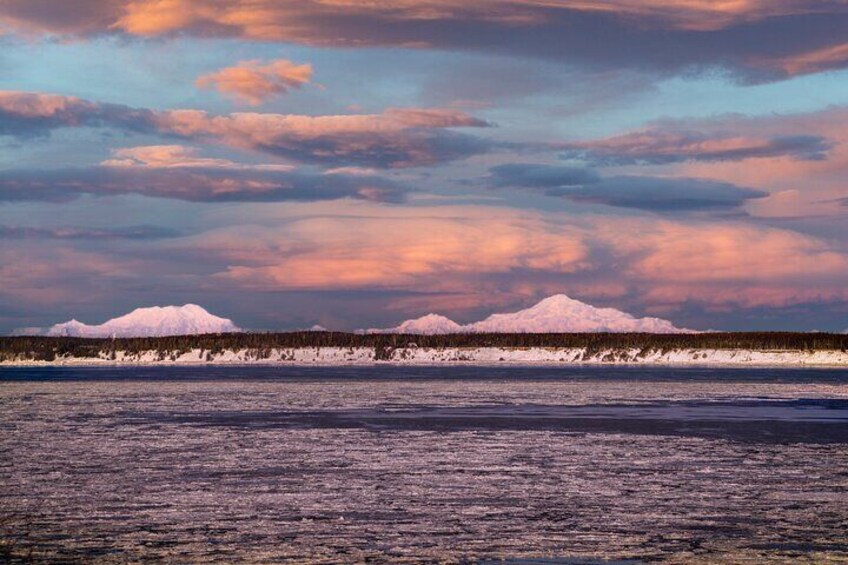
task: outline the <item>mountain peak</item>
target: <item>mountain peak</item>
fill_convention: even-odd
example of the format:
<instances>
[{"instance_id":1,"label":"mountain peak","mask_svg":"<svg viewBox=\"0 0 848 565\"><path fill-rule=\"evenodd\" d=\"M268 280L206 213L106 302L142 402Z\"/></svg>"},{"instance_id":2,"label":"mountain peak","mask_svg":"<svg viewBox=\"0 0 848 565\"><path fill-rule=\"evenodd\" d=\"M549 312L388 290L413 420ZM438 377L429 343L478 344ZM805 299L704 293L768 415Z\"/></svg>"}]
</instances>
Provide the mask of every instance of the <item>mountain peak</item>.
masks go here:
<instances>
[{"instance_id":1,"label":"mountain peak","mask_svg":"<svg viewBox=\"0 0 848 565\"><path fill-rule=\"evenodd\" d=\"M678 333L686 331L675 327L671 322L657 318L636 318L630 314L611 308L599 308L572 298L563 294L557 294L542 300L529 308L512 313L494 314L482 321L471 325L474 332L495 333L577 333L610 332Z\"/></svg>"},{"instance_id":2,"label":"mountain peak","mask_svg":"<svg viewBox=\"0 0 848 565\"><path fill-rule=\"evenodd\" d=\"M447 317L440 315L431 313L415 319L405 321L397 327L386 329L367 329L365 333L413 334L428 335L439 335L457 333L463 333L463 327Z\"/></svg>"},{"instance_id":3,"label":"mountain peak","mask_svg":"<svg viewBox=\"0 0 848 565\"><path fill-rule=\"evenodd\" d=\"M75 320L55 325L48 329L47 336L98 337L152 337L178 335L188 335L212 333L228 333L241 331L231 320L214 316L197 304L186 304L182 306L158 306L137 308L129 313L97 325L88 325Z\"/></svg>"},{"instance_id":4,"label":"mountain peak","mask_svg":"<svg viewBox=\"0 0 848 565\"><path fill-rule=\"evenodd\" d=\"M556 294L543 299L527 309L535 311L564 309L577 308L595 308L588 304L570 297L564 294Z\"/></svg>"}]
</instances>

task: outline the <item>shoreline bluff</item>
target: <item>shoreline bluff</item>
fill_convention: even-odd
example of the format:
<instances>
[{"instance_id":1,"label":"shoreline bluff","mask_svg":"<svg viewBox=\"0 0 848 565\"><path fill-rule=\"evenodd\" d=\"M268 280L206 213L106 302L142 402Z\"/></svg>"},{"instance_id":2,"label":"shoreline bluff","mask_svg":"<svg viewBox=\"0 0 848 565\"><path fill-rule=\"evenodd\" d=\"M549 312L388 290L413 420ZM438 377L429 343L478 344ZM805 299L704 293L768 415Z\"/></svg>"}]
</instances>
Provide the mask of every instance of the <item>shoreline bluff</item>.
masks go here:
<instances>
[{"instance_id":1,"label":"shoreline bluff","mask_svg":"<svg viewBox=\"0 0 848 565\"><path fill-rule=\"evenodd\" d=\"M334 366L401 365L418 366L461 365L496 366L500 365L579 366L599 365L773 367L848 367L848 350L770 350L685 348L664 350L563 348L545 347L447 347L441 348L403 347L379 352L373 347L302 347L295 348L238 349L213 352L196 349L180 352L145 351L140 353L104 352L95 357L59 357L50 361L19 358L2 361L0 367L55 367L164 366L232 366L245 365L284 366Z\"/></svg>"}]
</instances>

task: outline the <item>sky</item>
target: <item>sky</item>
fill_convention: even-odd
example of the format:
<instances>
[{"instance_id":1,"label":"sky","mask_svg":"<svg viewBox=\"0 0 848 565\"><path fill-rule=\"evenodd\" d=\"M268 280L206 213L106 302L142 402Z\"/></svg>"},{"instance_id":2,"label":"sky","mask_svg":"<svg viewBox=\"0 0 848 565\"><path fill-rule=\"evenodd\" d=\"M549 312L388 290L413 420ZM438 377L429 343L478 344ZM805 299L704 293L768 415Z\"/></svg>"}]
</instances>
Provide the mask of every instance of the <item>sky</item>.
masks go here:
<instances>
[{"instance_id":1,"label":"sky","mask_svg":"<svg viewBox=\"0 0 848 565\"><path fill-rule=\"evenodd\" d=\"M848 0L824 0L260 0L0 0L0 334L69 320L98 323L141 306L196 303L251 330L289 330L319 325L342 330L393 325L435 311L465 324L497 311L515 311L554 293L699 330L844 331L848 319Z\"/></svg>"}]
</instances>

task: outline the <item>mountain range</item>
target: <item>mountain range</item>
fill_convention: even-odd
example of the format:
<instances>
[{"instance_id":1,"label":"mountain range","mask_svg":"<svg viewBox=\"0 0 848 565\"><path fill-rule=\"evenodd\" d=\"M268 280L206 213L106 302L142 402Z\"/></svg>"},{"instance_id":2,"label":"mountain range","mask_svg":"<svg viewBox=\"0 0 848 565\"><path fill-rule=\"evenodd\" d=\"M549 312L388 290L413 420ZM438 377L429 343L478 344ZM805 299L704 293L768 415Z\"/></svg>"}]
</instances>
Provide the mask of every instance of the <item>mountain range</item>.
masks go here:
<instances>
[{"instance_id":1,"label":"mountain range","mask_svg":"<svg viewBox=\"0 0 848 565\"><path fill-rule=\"evenodd\" d=\"M541 301L532 307L512 313L493 314L482 321L461 325L441 315L431 314L412 320L408 320L393 328L365 330L365 333L408 334L434 335L456 333L585 333L600 332L621 333L628 332L651 333L687 333L691 331L675 327L670 321L652 317L638 318L614 308L598 308L558 293Z\"/></svg>"},{"instance_id":2,"label":"mountain range","mask_svg":"<svg viewBox=\"0 0 848 565\"><path fill-rule=\"evenodd\" d=\"M463 333L590 333L595 332L686 333L691 331L678 328L669 321L654 317L638 318L614 308L598 308L558 293L541 301L529 308L511 313L496 313L480 321L463 325L441 315L431 314L405 321L395 327L361 330L356 333L385 334L439 335ZM243 331L230 320L212 315L199 305L188 304L181 306L139 308L127 314L96 325L90 325L74 320L55 325L46 329L32 328L40 335L96 338L111 337L149 337L239 332ZM314 326L307 331L328 331L320 326Z\"/></svg>"}]
</instances>

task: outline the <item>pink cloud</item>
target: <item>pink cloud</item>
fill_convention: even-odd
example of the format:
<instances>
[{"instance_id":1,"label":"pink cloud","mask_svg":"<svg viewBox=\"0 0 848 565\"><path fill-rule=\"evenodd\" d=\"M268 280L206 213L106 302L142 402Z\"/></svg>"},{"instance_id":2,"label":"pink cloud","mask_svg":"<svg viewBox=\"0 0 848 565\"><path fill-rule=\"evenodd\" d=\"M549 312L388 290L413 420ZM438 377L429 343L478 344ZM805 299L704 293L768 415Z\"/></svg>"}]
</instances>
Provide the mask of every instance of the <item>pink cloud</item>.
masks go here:
<instances>
[{"instance_id":1,"label":"pink cloud","mask_svg":"<svg viewBox=\"0 0 848 565\"><path fill-rule=\"evenodd\" d=\"M112 158L103 162L102 165L116 167L133 167L140 166L158 168L207 167L212 168L219 167L223 168L236 167L234 162L224 159L203 158L199 156L199 149L180 145L156 145L154 146L142 146L116 149L112 151Z\"/></svg>"},{"instance_id":2,"label":"pink cloud","mask_svg":"<svg viewBox=\"0 0 848 565\"><path fill-rule=\"evenodd\" d=\"M767 69L779 71L791 76L814 73L845 68L848 63L848 42L796 54L784 58L776 57L767 58L757 57L752 58L752 64Z\"/></svg>"},{"instance_id":3,"label":"pink cloud","mask_svg":"<svg viewBox=\"0 0 848 565\"><path fill-rule=\"evenodd\" d=\"M848 109L836 107L815 113L740 120L736 122L738 128L762 132L767 135L776 131L801 131L808 135L826 138L831 146L826 159L806 160L778 156L761 159L756 166L743 162L703 163L688 163L679 169L680 173L707 177L764 189L772 193L771 197L751 202L747 209L753 214L766 217L786 217L810 215L842 215L845 208L838 206L838 200L848 195L848 186L845 181L848 165Z\"/></svg>"},{"instance_id":4,"label":"pink cloud","mask_svg":"<svg viewBox=\"0 0 848 565\"><path fill-rule=\"evenodd\" d=\"M156 133L264 152L294 160L338 166L369 166L383 168L396 168L430 165L462 158L487 151L491 144L486 140L456 132L453 128L483 128L491 124L458 110L421 108L391 108L381 113L315 116L265 113L238 113L215 115L199 110L154 111L48 94L10 91L0 91L0 134L24 136L48 132L61 127L110 127L147 133Z\"/></svg>"},{"instance_id":5,"label":"pink cloud","mask_svg":"<svg viewBox=\"0 0 848 565\"><path fill-rule=\"evenodd\" d=\"M87 31L98 27L120 29L134 35L156 35L187 30L233 34L260 40L303 41L331 41L312 19L335 14L350 18L377 19L392 21L475 20L517 25L531 25L546 21L546 10L563 9L591 13L605 13L652 21L663 27L702 30L713 30L772 17L824 13L834 9L833 2L792 0L745 0L730 2L717 2L710 0L656 0L648 4L621 0L577 0L566 4L549 0L493 0L484 6L455 0L401 0L390 4L344 0L322 0L314 2L299 2L295 0L237 0L221 4L213 0L133 0L121 2L104 2L100 0L77 0L75 10L48 12L48 5L28 7L38 0L9 0L5 16L8 25L27 26L58 32L76 29Z\"/></svg>"},{"instance_id":6,"label":"pink cloud","mask_svg":"<svg viewBox=\"0 0 848 565\"><path fill-rule=\"evenodd\" d=\"M102 166L76 168L7 170L0 178L0 202L69 202L84 195L109 196L136 194L153 197L198 202L271 202L333 200L346 198L382 202L401 202L410 190L402 184L377 176L326 175L310 171L300 171L285 167L241 166L223 166L217 162L212 166L188 162L169 164L146 164L126 159L106 161Z\"/></svg>"},{"instance_id":7,"label":"pink cloud","mask_svg":"<svg viewBox=\"0 0 848 565\"><path fill-rule=\"evenodd\" d=\"M671 315L693 306L710 311L742 310L762 307L781 308L805 303L848 304L848 254L838 243L787 230L727 221L682 222L635 217L615 218L478 206L388 206L347 200L320 204L246 205L208 210L205 223L222 226L195 234L148 240L146 260L122 259L120 253L107 251L108 240L97 250L78 251L74 246L84 244L76 239L27 239L14 246L0 246L0 273L5 283L0 294L7 302L34 300L42 289L58 300L70 298L92 280L117 281L176 275L189 288L248 294L259 292L367 292L384 306L409 312L443 311L450 312L500 307L562 292L589 302Z\"/></svg>"},{"instance_id":8,"label":"pink cloud","mask_svg":"<svg viewBox=\"0 0 848 565\"><path fill-rule=\"evenodd\" d=\"M295 169L292 165L269 164L248 165L234 162L226 159L202 157L198 148L179 145L153 145L122 148L112 150L112 158L102 162L101 165L111 167L183 168L213 168L287 172Z\"/></svg>"},{"instance_id":9,"label":"pink cloud","mask_svg":"<svg viewBox=\"0 0 848 565\"><path fill-rule=\"evenodd\" d=\"M360 165L394 168L430 165L465 157L484 151L489 145L482 140L450 131L452 127L484 127L488 124L465 113L453 110L413 109L389 109L380 114L314 116L250 113L238 113L221 116L214 116L199 110L177 110L156 114L155 125L159 131L187 138L222 143L236 147L257 150L299 161L318 162L339 165Z\"/></svg>"},{"instance_id":10,"label":"pink cloud","mask_svg":"<svg viewBox=\"0 0 848 565\"><path fill-rule=\"evenodd\" d=\"M483 3L458 0L401 0L393 2L367 2L355 0L129 0L6 0L0 7L0 26L16 33L88 36L116 33L139 37L150 37L179 34L329 46L397 46L411 48L452 48L479 51L498 51L580 63L595 67L619 68L631 66L662 71L727 66L753 78L810 72L846 63L838 52L845 39L838 24L848 17L843 3L835 0L656 0L648 3L625 0L491 0ZM594 41L599 36L606 38L602 45Z\"/></svg>"},{"instance_id":11,"label":"pink cloud","mask_svg":"<svg viewBox=\"0 0 848 565\"><path fill-rule=\"evenodd\" d=\"M55 118L60 119L64 117L69 120L84 111L94 109L96 105L74 97L42 93L27 93L12 91L0 91L0 107L12 114L27 118Z\"/></svg>"},{"instance_id":12,"label":"pink cloud","mask_svg":"<svg viewBox=\"0 0 848 565\"><path fill-rule=\"evenodd\" d=\"M487 304L507 303L525 297L564 292L602 300L629 298L644 306L666 311L692 303L709 309L757 307L848 300L848 255L836 243L787 230L727 221L684 222L634 217L616 218L522 211L481 206L450 206L374 209L371 204L337 204L334 212L292 211L272 227L242 226L214 230L182 241L168 240L164 245L214 257L227 266L216 275L216 280L242 290L385 290L411 292L414 296L399 298L396 307L423 309L429 304L465 310Z\"/></svg>"},{"instance_id":13,"label":"pink cloud","mask_svg":"<svg viewBox=\"0 0 848 565\"><path fill-rule=\"evenodd\" d=\"M848 258L825 241L787 230L734 223L682 223L662 221L647 223L639 219L638 224L639 239L613 236L610 241L618 252L639 258L630 265L630 271L642 278L668 282L699 283L721 282L752 283L774 281L802 283L810 278L826 278L848 272ZM618 230L626 220L617 220L611 230ZM621 231L625 234L636 231L636 226Z\"/></svg>"},{"instance_id":14,"label":"pink cloud","mask_svg":"<svg viewBox=\"0 0 848 565\"><path fill-rule=\"evenodd\" d=\"M463 112L445 109L391 108L380 114L368 114L313 116L260 113L237 113L221 116L215 116L199 110L177 110L162 112L157 115L156 123L161 130L188 137L195 135L209 135L223 138L242 139L249 145L271 145L275 139L288 135L306 140L334 134L391 133L415 128L434 129L457 127L484 127L488 124Z\"/></svg>"},{"instance_id":15,"label":"pink cloud","mask_svg":"<svg viewBox=\"0 0 848 565\"><path fill-rule=\"evenodd\" d=\"M150 265L140 260L99 252L83 250L51 240L43 240L36 243L30 242L26 245L0 245L0 279L3 283L0 287L0 300L34 308L48 304L70 303L79 300L81 287L88 287L88 292L97 292L100 287L112 285L125 280L137 280L150 271Z\"/></svg>"},{"instance_id":16,"label":"pink cloud","mask_svg":"<svg viewBox=\"0 0 848 565\"><path fill-rule=\"evenodd\" d=\"M848 193L845 182L848 162L848 107L832 107L817 112L751 117L736 114L697 119L664 120L649 124L646 128L596 140L567 143L566 156L585 158L597 164L631 168L641 174L707 179L767 191L771 196L749 201L744 208L753 215L768 217L844 214L844 208L837 203Z\"/></svg>"},{"instance_id":17,"label":"pink cloud","mask_svg":"<svg viewBox=\"0 0 848 565\"><path fill-rule=\"evenodd\" d=\"M611 221L607 219L597 222L596 237L607 245L624 263L623 273L626 279L637 283L648 303L678 305L690 301L713 307L732 305L749 308L760 306L784 306L788 304L834 300L848 300L848 290L844 285L848 272L848 256L836 243L787 230L733 222L696 222L682 223L670 221L647 222L641 219Z\"/></svg>"},{"instance_id":18,"label":"pink cloud","mask_svg":"<svg viewBox=\"0 0 848 565\"><path fill-rule=\"evenodd\" d=\"M98 104L74 97L43 93L35 93L12 91L0 91L0 135L32 135L42 133L58 127L74 127L86 125L96 120L102 111Z\"/></svg>"},{"instance_id":19,"label":"pink cloud","mask_svg":"<svg viewBox=\"0 0 848 565\"><path fill-rule=\"evenodd\" d=\"M572 158L581 158L600 165L663 164L692 161L712 162L719 161L733 161L784 156L802 160L820 160L831 147L827 140L819 136L789 134L770 136L760 136L743 133L737 134L726 131L701 131L680 129L673 127L653 127L598 140L563 144L565 155Z\"/></svg>"},{"instance_id":20,"label":"pink cloud","mask_svg":"<svg viewBox=\"0 0 848 565\"><path fill-rule=\"evenodd\" d=\"M547 225L536 216L515 211L453 207L359 211L356 215L312 216L287 221L281 230L266 230L254 228L234 228L206 234L191 243L213 252L220 248L225 249L226 261L232 266L218 276L252 289L359 289L363 288L408 289L418 288L443 289L456 283L456 278L483 276L487 273L504 273L514 269L573 271L579 269L586 256L584 242L576 231Z\"/></svg>"},{"instance_id":21,"label":"pink cloud","mask_svg":"<svg viewBox=\"0 0 848 565\"><path fill-rule=\"evenodd\" d=\"M196 83L199 88L214 88L223 94L241 102L252 105L258 105L272 97L300 88L311 81L312 73L312 66L308 64L297 65L288 60L280 59L263 65L259 60L243 61L234 66L225 68L198 78Z\"/></svg>"}]
</instances>

